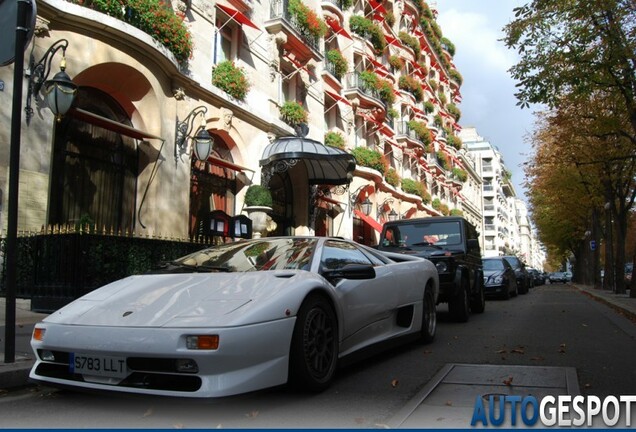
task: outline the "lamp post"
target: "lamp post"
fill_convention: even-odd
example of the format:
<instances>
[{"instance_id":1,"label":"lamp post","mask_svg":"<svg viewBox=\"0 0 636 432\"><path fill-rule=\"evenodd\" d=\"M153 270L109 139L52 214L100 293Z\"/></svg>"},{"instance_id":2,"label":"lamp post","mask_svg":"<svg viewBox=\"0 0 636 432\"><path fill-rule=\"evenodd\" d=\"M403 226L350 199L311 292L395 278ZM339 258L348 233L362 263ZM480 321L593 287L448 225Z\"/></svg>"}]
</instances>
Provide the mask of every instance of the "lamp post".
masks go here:
<instances>
[{"instance_id":1,"label":"lamp post","mask_svg":"<svg viewBox=\"0 0 636 432\"><path fill-rule=\"evenodd\" d=\"M15 59L10 148L8 200L8 210L5 257L6 269L5 346L5 363L15 363L16 274L17 262L17 232L18 210L19 175L21 136L21 113L23 84L24 62L24 48L28 29L26 23L31 2L19 1L16 28ZM27 100L27 122L31 119L32 111L30 105L31 97L40 90L43 84L49 94L54 93L55 116L59 119L71 107L77 87L72 83L67 75L56 74L53 80L45 81L48 75L53 55L61 48L65 50L68 45L67 40L58 41L49 48L42 59L36 63L30 58L29 88ZM62 73L66 65L63 60L62 65Z\"/></svg>"}]
</instances>

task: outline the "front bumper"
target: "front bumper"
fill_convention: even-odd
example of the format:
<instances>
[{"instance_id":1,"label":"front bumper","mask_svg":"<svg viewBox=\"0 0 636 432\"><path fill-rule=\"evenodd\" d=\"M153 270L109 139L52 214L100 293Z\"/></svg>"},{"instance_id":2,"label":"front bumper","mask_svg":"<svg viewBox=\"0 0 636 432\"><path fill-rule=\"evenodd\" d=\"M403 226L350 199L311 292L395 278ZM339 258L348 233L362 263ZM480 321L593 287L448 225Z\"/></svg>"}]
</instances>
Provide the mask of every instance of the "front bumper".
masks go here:
<instances>
[{"instance_id":1,"label":"front bumper","mask_svg":"<svg viewBox=\"0 0 636 432\"><path fill-rule=\"evenodd\" d=\"M170 396L205 397L218 397L238 394L283 384L287 382L290 343L296 317L235 328L143 328L78 326L41 323L36 327L47 329L42 342L32 340L31 344L37 360L28 376L33 380L53 385L77 387L91 389ZM116 380L71 373L68 361L70 354L77 352L105 356L126 357L129 374L124 380ZM185 348L186 335L219 334L220 341L218 350L193 350ZM179 372L170 366L175 359L190 359L196 362L199 370L195 373ZM55 361L44 361L41 355L46 351L56 353Z\"/></svg>"}]
</instances>

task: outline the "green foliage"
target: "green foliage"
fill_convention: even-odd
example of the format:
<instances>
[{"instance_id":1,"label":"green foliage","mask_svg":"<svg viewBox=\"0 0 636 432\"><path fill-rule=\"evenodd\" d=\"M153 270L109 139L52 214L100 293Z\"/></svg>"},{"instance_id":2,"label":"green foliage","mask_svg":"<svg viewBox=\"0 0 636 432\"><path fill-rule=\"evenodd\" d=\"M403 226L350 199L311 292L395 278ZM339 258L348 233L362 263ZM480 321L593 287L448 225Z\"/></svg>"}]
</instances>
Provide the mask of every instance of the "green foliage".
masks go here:
<instances>
[{"instance_id":1,"label":"green foliage","mask_svg":"<svg viewBox=\"0 0 636 432\"><path fill-rule=\"evenodd\" d=\"M447 139L447 143L456 149L459 150L462 148L463 144L460 138L455 135L451 133L448 133L446 139Z\"/></svg>"},{"instance_id":2,"label":"green foliage","mask_svg":"<svg viewBox=\"0 0 636 432\"><path fill-rule=\"evenodd\" d=\"M463 211L455 208L450 210L450 215L453 216L463 216Z\"/></svg>"},{"instance_id":3,"label":"green foliage","mask_svg":"<svg viewBox=\"0 0 636 432\"><path fill-rule=\"evenodd\" d=\"M427 192L423 183L410 178L404 178L401 183L401 187L404 192L411 194L417 195L422 199L425 204L430 201L430 196Z\"/></svg>"},{"instance_id":4,"label":"green foliage","mask_svg":"<svg viewBox=\"0 0 636 432\"><path fill-rule=\"evenodd\" d=\"M418 138L424 145L426 147L432 142L431 138L430 131L427 126L424 122L415 120L410 120L412 121L408 121L408 128L414 131Z\"/></svg>"},{"instance_id":5,"label":"green foliage","mask_svg":"<svg viewBox=\"0 0 636 432\"><path fill-rule=\"evenodd\" d=\"M246 76L244 69L236 66L232 61L227 60L221 62L214 67L212 73L212 84L219 88L238 100L244 100L250 88L250 84Z\"/></svg>"},{"instance_id":6,"label":"green foliage","mask_svg":"<svg viewBox=\"0 0 636 432\"><path fill-rule=\"evenodd\" d=\"M454 44L447 38L446 37L442 37L440 41L442 45L442 47L452 56L450 57L454 57L456 48Z\"/></svg>"},{"instance_id":7,"label":"green foliage","mask_svg":"<svg viewBox=\"0 0 636 432\"><path fill-rule=\"evenodd\" d=\"M389 26L389 27L393 27L393 26L395 23L395 17L392 10L390 9L388 9L386 14L384 15L385 21Z\"/></svg>"},{"instance_id":8,"label":"green foliage","mask_svg":"<svg viewBox=\"0 0 636 432\"><path fill-rule=\"evenodd\" d=\"M392 108L388 108L387 111L387 116L391 118L392 119L396 119L399 115L398 111L396 109Z\"/></svg>"},{"instance_id":9,"label":"green foliage","mask_svg":"<svg viewBox=\"0 0 636 432\"><path fill-rule=\"evenodd\" d=\"M339 50L329 50L326 54L326 58L334 67L334 72L335 76L339 79L348 71L349 65L347 61L344 57Z\"/></svg>"},{"instance_id":10,"label":"green foliage","mask_svg":"<svg viewBox=\"0 0 636 432\"><path fill-rule=\"evenodd\" d=\"M271 207L273 203L271 192L264 186L256 184L252 184L247 190L245 196L245 206L260 206Z\"/></svg>"},{"instance_id":11,"label":"green foliage","mask_svg":"<svg viewBox=\"0 0 636 432\"><path fill-rule=\"evenodd\" d=\"M450 115L454 117L457 122L460 120L461 116L461 112L459 108L454 104L453 103L449 103L446 107L446 109Z\"/></svg>"},{"instance_id":12,"label":"green foliage","mask_svg":"<svg viewBox=\"0 0 636 432\"><path fill-rule=\"evenodd\" d=\"M434 198L432 202L432 207L437 210L440 210L442 204L439 198Z\"/></svg>"},{"instance_id":13,"label":"green foliage","mask_svg":"<svg viewBox=\"0 0 636 432\"><path fill-rule=\"evenodd\" d=\"M399 70L399 71L403 70L403 69L405 65L404 60L400 57L396 55L391 55L389 58L389 63L395 70Z\"/></svg>"},{"instance_id":14,"label":"green foliage","mask_svg":"<svg viewBox=\"0 0 636 432\"><path fill-rule=\"evenodd\" d=\"M351 31L363 38L368 38L375 50L376 54L382 53L388 44L381 28L371 20L358 15L351 15L349 22Z\"/></svg>"},{"instance_id":15,"label":"green foliage","mask_svg":"<svg viewBox=\"0 0 636 432\"><path fill-rule=\"evenodd\" d=\"M423 88L421 84L418 80L414 78L410 75L401 75L398 82L398 86L399 88L407 91L412 94L417 102L421 102L423 100L424 94Z\"/></svg>"},{"instance_id":16,"label":"green foliage","mask_svg":"<svg viewBox=\"0 0 636 432\"><path fill-rule=\"evenodd\" d=\"M442 150L436 152L436 156L439 163L442 168L446 170L449 168L449 163L447 157L447 156Z\"/></svg>"},{"instance_id":17,"label":"green foliage","mask_svg":"<svg viewBox=\"0 0 636 432\"><path fill-rule=\"evenodd\" d=\"M398 35L400 40L414 51L416 59L418 59L420 55L421 49L420 43L418 39L405 31L401 31Z\"/></svg>"},{"instance_id":18,"label":"green foliage","mask_svg":"<svg viewBox=\"0 0 636 432\"><path fill-rule=\"evenodd\" d=\"M316 12L304 4L302 0L289 0L288 6L288 10L291 15L296 18L298 25L309 32L312 35L316 37L324 37L327 32L327 24L320 18Z\"/></svg>"},{"instance_id":19,"label":"green foliage","mask_svg":"<svg viewBox=\"0 0 636 432\"><path fill-rule=\"evenodd\" d=\"M435 109L435 106L431 101L427 100L424 103L424 111L428 114L433 113Z\"/></svg>"},{"instance_id":20,"label":"green foliage","mask_svg":"<svg viewBox=\"0 0 636 432\"><path fill-rule=\"evenodd\" d=\"M443 127L443 120L441 116L442 115L436 114L434 117L434 127L435 125L438 129L439 128Z\"/></svg>"},{"instance_id":21,"label":"green foliage","mask_svg":"<svg viewBox=\"0 0 636 432\"><path fill-rule=\"evenodd\" d=\"M467 180L468 176L466 172L462 169L458 167L453 167L452 171L452 175L456 178L461 182L465 182Z\"/></svg>"},{"instance_id":22,"label":"green foliage","mask_svg":"<svg viewBox=\"0 0 636 432\"><path fill-rule=\"evenodd\" d=\"M399 175L394 168L390 167L387 171L385 175L385 179L387 183L395 187L397 187L400 183L400 179Z\"/></svg>"},{"instance_id":23,"label":"green foliage","mask_svg":"<svg viewBox=\"0 0 636 432\"><path fill-rule=\"evenodd\" d=\"M301 123L306 123L308 118L308 114L304 107L299 102L295 101L286 101L280 108L281 119L288 124L292 126L295 126Z\"/></svg>"},{"instance_id":24,"label":"green foliage","mask_svg":"<svg viewBox=\"0 0 636 432\"><path fill-rule=\"evenodd\" d=\"M457 69L451 68L449 71L450 79L456 82L460 87L463 83L463 78L461 74Z\"/></svg>"},{"instance_id":25,"label":"green foliage","mask_svg":"<svg viewBox=\"0 0 636 432\"><path fill-rule=\"evenodd\" d=\"M329 131L325 133L324 140L325 145L336 148L341 149L345 149L345 141L343 136L339 132L333 131Z\"/></svg>"},{"instance_id":26,"label":"green foliage","mask_svg":"<svg viewBox=\"0 0 636 432\"><path fill-rule=\"evenodd\" d=\"M375 150L370 149L366 147L356 147L350 153L355 157L357 164L366 167L374 169L378 171L383 175L385 174L388 165L386 160L384 156L379 152Z\"/></svg>"}]
</instances>

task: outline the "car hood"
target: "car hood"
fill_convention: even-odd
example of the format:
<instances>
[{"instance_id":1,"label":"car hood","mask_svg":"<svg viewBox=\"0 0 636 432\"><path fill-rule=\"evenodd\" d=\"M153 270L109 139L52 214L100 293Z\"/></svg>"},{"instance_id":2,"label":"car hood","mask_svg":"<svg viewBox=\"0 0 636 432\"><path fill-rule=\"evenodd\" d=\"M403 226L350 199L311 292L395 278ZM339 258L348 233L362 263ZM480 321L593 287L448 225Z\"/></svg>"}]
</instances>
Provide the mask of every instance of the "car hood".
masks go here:
<instances>
[{"instance_id":1,"label":"car hood","mask_svg":"<svg viewBox=\"0 0 636 432\"><path fill-rule=\"evenodd\" d=\"M464 252L430 245L428 246L395 247L383 247L379 250L395 253L410 255L429 259L442 258L462 254Z\"/></svg>"},{"instance_id":2,"label":"car hood","mask_svg":"<svg viewBox=\"0 0 636 432\"><path fill-rule=\"evenodd\" d=\"M294 307L281 304L273 308L283 293L291 291L292 286L302 286L305 281L311 279L323 279L316 275L305 271L270 271L266 272L170 274L133 276L117 281L91 292L50 315L43 321L49 323L80 325L149 327L186 327L238 325L282 318L285 307Z\"/></svg>"}]
</instances>

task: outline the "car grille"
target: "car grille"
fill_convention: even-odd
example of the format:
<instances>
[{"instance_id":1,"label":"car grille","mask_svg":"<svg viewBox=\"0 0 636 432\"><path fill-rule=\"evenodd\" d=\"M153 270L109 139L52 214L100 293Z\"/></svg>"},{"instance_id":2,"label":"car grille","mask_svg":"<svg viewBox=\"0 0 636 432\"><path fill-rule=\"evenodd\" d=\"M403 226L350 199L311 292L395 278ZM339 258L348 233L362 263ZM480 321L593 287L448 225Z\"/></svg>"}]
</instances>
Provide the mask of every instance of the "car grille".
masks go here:
<instances>
[{"instance_id":1,"label":"car grille","mask_svg":"<svg viewBox=\"0 0 636 432\"><path fill-rule=\"evenodd\" d=\"M192 392L199 390L202 384L201 378L191 373L177 371L176 364L178 359L170 358L131 357L127 359L127 367L132 371L129 376L117 384L113 384L114 387L124 387L157 390ZM53 351L54 361L41 363L37 367L35 373L40 376L78 382L85 382L83 375L71 373L69 366L69 352ZM37 354L42 358L42 353L40 349Z\"/></svg>"}]
</instances>

